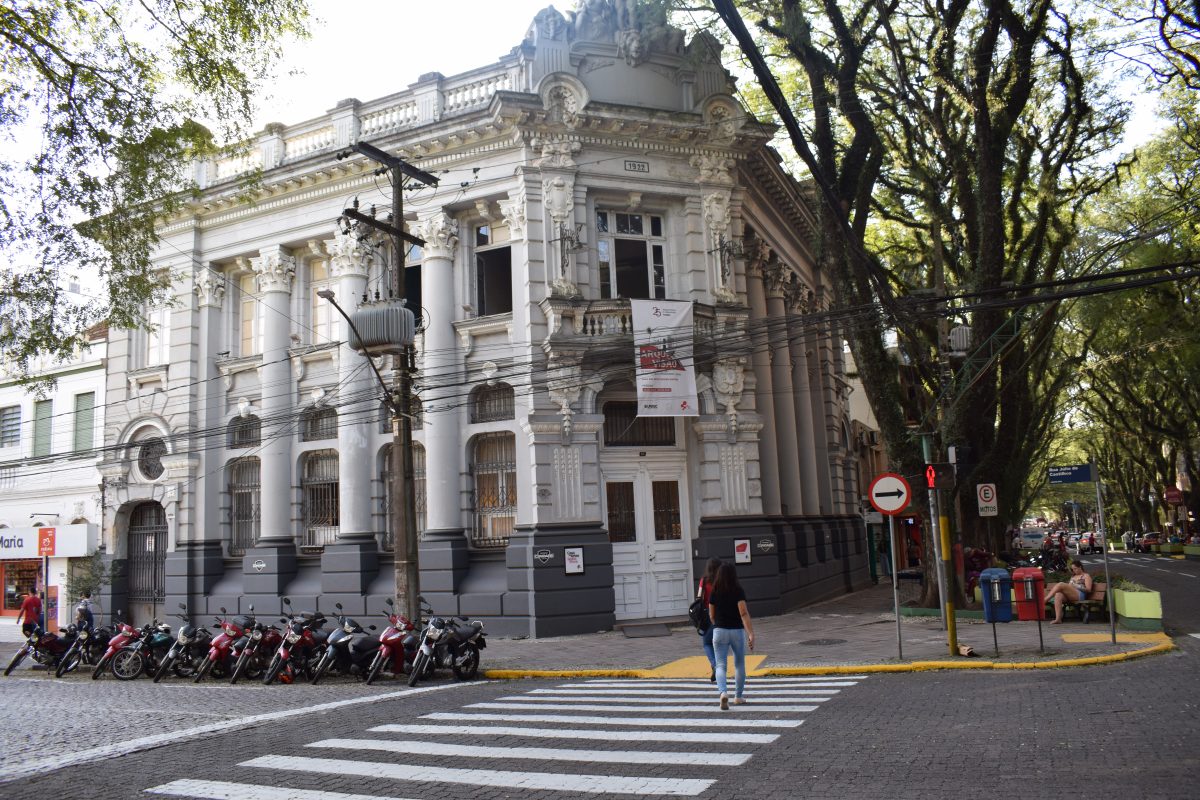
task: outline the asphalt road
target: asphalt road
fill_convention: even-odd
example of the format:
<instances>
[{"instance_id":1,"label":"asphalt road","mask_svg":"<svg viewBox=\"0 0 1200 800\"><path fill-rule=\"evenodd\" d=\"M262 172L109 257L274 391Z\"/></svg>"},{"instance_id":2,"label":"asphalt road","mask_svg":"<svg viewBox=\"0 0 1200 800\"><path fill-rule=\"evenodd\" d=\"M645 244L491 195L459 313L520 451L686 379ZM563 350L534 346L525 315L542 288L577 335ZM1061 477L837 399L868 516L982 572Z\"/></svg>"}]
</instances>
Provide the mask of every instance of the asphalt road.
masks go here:
<instances>
[{"instance_id":1,"label":"asphalt road","mask_svg":"<svg viewBox=\"0 0 1200 800\"><path fill-rule=\"evenodd\" d=\"M1200 633L1200 561L1159 557L1151 554L1126 553L1120 552L1109 555L1109 570L1161 593L1162 597L1164 627L1170 635L1177 636ZM1093 576L1103 574L1103 556L1089 555L1079 559Z\"/></svg>"},{"instance_id":2,"label":"asphalt road","mask_svg":"<svg viewBox=\"0 0 1200 800\"><path fill-rule=\"evenodd\" d=\"M165 796L308 800L366 800L370 798L526 798L682 796L705 798L915 798L989 797L1056 798L1103 796L1195 798L1200 764L1194 745L1200 732L1196 677L1200 640L1188 638L1174 654L1113 665L1055 671L976 673L939 672L751 682L746 706L720 712L712 687L702 680L673 685L597 680L436 683L413 692L395 680L373 688L344 680L317 687L132 682L55 680L37 674L0 680L0 718L7 742L27 744L4 760L0 797L85 797L111 800ZM420 726L377 731L380 725Z\"/></svg>"}]
</instances>

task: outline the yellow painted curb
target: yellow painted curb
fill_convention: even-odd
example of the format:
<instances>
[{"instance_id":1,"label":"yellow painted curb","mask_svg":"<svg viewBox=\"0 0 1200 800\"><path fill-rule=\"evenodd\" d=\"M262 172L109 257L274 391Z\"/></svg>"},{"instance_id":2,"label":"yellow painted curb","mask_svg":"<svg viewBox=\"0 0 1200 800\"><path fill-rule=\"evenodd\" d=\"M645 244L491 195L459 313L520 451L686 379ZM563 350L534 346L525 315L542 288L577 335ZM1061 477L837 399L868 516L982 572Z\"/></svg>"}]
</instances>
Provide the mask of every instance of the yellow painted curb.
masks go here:
<instances>
[{"instance_id":1,"label":"yellow painted curb","mask_svg":"<svg viewBox=\"0 0 1200 800\"><path fill-rule=\"evenodd\" d=\"M760 677L781 677L811 675L872 674L950 670L1031 670L1108 664L1175 650L1175 643L1163 635L1166 641L1147 648L1122 653L1038 662L948 661L918 661L896 664L837 665L805 667L780 667L757 669L753 675ZM670 663L654 669L525 670L495 669L484 671L485 677L496 679L540 678L661 678L682 676L665 674L659 671L679 662ZM763 659L767 656L754 656Z\"/></svg>"},{"instance_id":2,"label":"yellow painted curb","mask_svg":"<svg viewBox=\"0 0 1200 800\"><path fill-rule=\"evenodd\" d=\"M1159 632L1141 634L1125 633L1117 633L1116 638L1117 642L1130 643L1152 643L1157 644L1172 641L1165 633ZM1112 637L1111 633L1062 634L1061 638L1064 642L1081 643L1101 643L1111 641Z\"/></svg>"}]
</instances>

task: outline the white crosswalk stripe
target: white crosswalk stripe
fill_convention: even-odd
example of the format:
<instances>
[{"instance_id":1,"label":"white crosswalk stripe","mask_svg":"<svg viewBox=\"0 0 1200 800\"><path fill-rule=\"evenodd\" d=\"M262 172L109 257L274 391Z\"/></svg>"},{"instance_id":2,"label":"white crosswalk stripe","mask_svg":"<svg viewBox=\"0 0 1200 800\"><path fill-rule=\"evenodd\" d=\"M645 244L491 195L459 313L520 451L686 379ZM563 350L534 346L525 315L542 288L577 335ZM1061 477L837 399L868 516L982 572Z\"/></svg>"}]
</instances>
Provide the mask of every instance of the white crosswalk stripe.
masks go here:
<instances>
[{"instance_id":1,"label":"white crosswalk stripe","mask_svg":"<svg viewBox=\"0 0 1200 800\"><path fill-rule=\"evenodd\" d=\"M722 769L746 764L754 758L753 746L773 744L784 733L798 729L809 715L863 680L865 676L770 678L752 678L747 685L747 703L720 710L715 686L707 680L609 680L575 681L462 705L461 710L429 712L412 722L371 726L361 737L327 738L305 743L305 753L269 753L251 757L236 766L261 770L254 775L271 775L274 786L190 779L177 780L147 789L150 794L218 800L403 800L390 793L371 795L320 790L321 780L357 776L380 782L394 781L403 794L429 795L432 784L458 786L437 793L463 797L467 787L556 792L565 797L592 794L695 797L725 777ZM313 750L325 750L345 757L319 757ZM290 782L315 787L304 789L278 786ZM510 768L524 760L533 769ZM408 787L420 783L420 792Z\"/></svg>"}]
</instances>

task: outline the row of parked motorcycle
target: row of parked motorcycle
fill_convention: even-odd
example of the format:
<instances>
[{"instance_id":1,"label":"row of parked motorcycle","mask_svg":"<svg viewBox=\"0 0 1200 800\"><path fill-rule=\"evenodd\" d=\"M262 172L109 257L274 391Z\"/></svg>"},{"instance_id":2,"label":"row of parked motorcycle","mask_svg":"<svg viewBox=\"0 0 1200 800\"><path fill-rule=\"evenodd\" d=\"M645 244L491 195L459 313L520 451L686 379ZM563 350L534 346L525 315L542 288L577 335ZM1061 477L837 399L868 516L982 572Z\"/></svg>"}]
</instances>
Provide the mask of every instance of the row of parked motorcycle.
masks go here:
<instances>
[{"instance_id":1,"label":"row of parked motorcycle","mask_svg":"<svg viewBox=\"0 0 1200 800\"><path fill-rule=\"evenodd\" d=\"M328 675L356 675L372 685L386 670L397 676L405 674L410 687L431 676L437 668L450 668L458 680L470 680L478 674L481 650L487 646L482 621L432 615L432 609L422 604L426 620L420 631L406 616L396 612L390 597L383 613L388 623L377 636L373 623L365 627L344 614L339 602L331 619L337 625L326 631L327 617L319 611L293 611L289 597L282 598L286 611L278 625L256 618L251 604L247 614L229 615L223 606L211 629L195 623L182 603L178 629L157 620L139 627L121 621L119 611L113 625L94 629L72 625L60 636L36 626L3 672L7 676L27 658L54 670L57 678L82 667L92 667L92 679L99 679L106 671L122 681L149 674L156 683L171 675L199 683L208 677L227 678L232 682L260 679L266 685L307 680L314 685Z\"/></svg>"}]
</instances>

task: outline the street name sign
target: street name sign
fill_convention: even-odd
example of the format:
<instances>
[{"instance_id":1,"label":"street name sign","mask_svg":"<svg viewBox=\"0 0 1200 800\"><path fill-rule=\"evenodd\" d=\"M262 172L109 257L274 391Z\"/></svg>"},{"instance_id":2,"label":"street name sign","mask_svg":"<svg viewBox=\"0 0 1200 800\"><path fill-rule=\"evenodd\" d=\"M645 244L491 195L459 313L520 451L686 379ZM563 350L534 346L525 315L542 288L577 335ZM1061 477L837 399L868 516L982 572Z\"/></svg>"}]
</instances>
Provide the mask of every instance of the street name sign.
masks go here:
<instances>
[{"instance_id":1,"label":"street name sign","mask_svg":"<svg viewBox=\"0 0 1200 800\"><path fill-rule=\"evenodd\" d=\"M1165 502L1172 505L1182 505L1184 502L1184 497L1182 491L1176 487L1169 487L1164 489L1163 496Z\"/></svg>"},{"instance_id":2,"label":"street name sign","mask_svg":"<svg viewBox=\"0 0 1200 800\"><path fill-rule=\"evenodd\" d=\"M977 492L978 512L980 517L993 517L998 516L998 503L995 483L983 483L977 485Z\"/></svg>"},{"instance_id":3,"label":"street name sign","mask_svg":"<svg viewBox=\"0 0 1200 800\"><path fill-rule=\"evenodd\" d=\"M1049 484L1083 483L1096 481L1091 463L1079 465L1055 466L1049 467Z\"/></svg>"},{"instance_id":4,"label":"street name sign","mask_svg":"<svg viewBox=\"0 0 1200 800\"><path fill-rule=\"evenodd\" d=\"M905 478L895 473L882 473L875 478L871 484L869 491L869 501L874 508L881 513L894 516L900 514L908 504L911 496L911 489Z\"/></svg>"}]
</instances>

